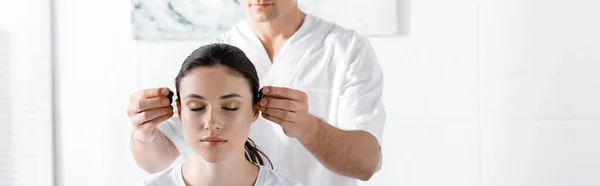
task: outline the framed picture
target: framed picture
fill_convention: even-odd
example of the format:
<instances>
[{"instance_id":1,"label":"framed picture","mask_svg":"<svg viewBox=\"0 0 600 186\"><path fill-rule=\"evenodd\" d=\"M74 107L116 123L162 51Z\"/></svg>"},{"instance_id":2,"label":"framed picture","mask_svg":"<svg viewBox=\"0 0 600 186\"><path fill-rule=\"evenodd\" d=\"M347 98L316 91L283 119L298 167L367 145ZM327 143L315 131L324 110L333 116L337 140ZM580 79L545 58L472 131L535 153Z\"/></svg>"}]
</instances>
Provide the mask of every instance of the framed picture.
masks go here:
<instances>
[{"instance_id":1,"label":"framed picture","mask_svg":"<svg viewBox=\"0 0 600 186\"><path fill-rule=\"evenodd\" d=\"M241 5L239 0L133 0L132 19L133 35L136 40L200 40L210 38L231 28L245 17L245 12ZM298 0L299 7L306 13L334 22L346 28L352 29L363 35L369 36L388 35L397 35L398 28L397 0L379 0L375 1L353 0Z\"/></svg>"}]
</instances>

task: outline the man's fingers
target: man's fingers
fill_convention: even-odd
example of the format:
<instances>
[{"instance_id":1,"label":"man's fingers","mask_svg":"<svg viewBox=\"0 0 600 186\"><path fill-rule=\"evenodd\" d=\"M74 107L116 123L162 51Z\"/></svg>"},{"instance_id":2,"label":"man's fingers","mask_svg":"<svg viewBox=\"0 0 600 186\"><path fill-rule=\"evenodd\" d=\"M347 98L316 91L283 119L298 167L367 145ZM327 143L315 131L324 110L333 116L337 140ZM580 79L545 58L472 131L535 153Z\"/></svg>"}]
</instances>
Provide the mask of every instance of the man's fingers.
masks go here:
<instances>
[{"instance_id":1,"label":"man's fingers","mask_svg":"<svg viewBox=\"0 0 600 186\"><path fill-rule=\"evenodd\" d=\"M266 86L268 87L263 87L262 92L265 96L270 97L274 97L278 98L294 100L298 101L303 102L307 100L307 96L304 92L297 90L288 88L280 87Z\"/></svg>"},{"instance_id":2,"label":"man's fingers","mask_svg":"<svg viewBox=\"0 0 600 186\"><path fill-rule=\"evenodd\" d=\"M293 112L297 112L307 110L306 106L305 106L299 102L291 100L272 98L263 98L259 103L260 107L274 108Z\"/></svg>"},{"instance_id":3,"label":"man's fingers","mask_svg":"<svg viewBox=\"0 0 600 186\"><path fill-rule=\"evenodd\" d=\"M140 126L144 131L149 131L156 127L159 124L167 120L172 117L174 113L172 112L171 112L159 117L151 120L144 123Z\"/></svg>"},{"instance_id":4,"label":"man's fingers","mask_svg":"<svg viewBox=\"0 0 600 186\"><path fill-rule=\"evenodd\" d=\"M154 88L150 89L146 89L141 91L139 99L143 99L158 97L166 97L169 93L170 90L167 88Z\"/></svg>"},{"instance_id":5,"label":"man's fingers","mask_svg":"<svg viewBox=\"0 0 600 186\"><path fill-rule=\"evenodd\" d=\"M142 125L165 116L169 115L173 113L173 107L169 106L168 107L164 107L152 109L150 110L144 111L135 115L134 118L134 124L138 125Z\"/></svg>"},{"instance_id":6,"label":"man's fingers","mask_svg":"<svg viewBox=\"0 0 600 186\"><path fill-rule=\"evenodd\" d=\"M267 108L261 107L261 111L266 114L289 122L293 122L297 115L297 113L291 112L284 110L273 108Z\"/></svg>"},{"instance_id":7,"label":"man's fingers","mask_svg":"<svg viewBox=\"0 0 600 186\"><path fill-rule=\"evenodd\" d=\"M139 113L148 110L155 109L157 108L170 106L171 104L168 98L162 97L155 97L153 98L143 99L136 102L130 104L129 107L128 112L130 115Z\"/></svg>"}]
</instances>

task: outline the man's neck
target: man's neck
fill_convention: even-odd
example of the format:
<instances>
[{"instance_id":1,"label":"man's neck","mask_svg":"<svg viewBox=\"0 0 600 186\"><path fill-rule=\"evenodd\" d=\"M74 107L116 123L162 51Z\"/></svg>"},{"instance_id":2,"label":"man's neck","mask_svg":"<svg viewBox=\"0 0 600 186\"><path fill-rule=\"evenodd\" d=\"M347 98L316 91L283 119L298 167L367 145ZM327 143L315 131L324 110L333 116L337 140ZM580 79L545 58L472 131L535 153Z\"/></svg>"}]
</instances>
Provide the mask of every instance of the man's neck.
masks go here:
<instances>
[{"instance_id":1,"label":"man's neck","mask_svg":"<svg viewBox=\"0 0 600 186\"><path fill-rule=\"evenodd\" d=\"M253 185L256 180L258 173L258 167L248 161L242 156L231 157L231 158L218 163L212 163L206 162L201 156L197 155L194 159L183 165L182 170L183 177L186 185L197 186L235 185L246 185L248 186Z\"/></svg>"},{"instance_id":2,"label":"man's neck","mask_svg":"<svg viewBox=\"0 0 600 186\"><path fill-rule=\"evenodd\" d=\"M253 18L247 18L247 22L250 27L257 37L262 41L267 41L267 42L279 40L286 40L292 36L299 29L303 22L305 18L306 14L297 8L292 11L286 13L282 15L278 18L274 20L267 22L257 22L251 19Z\"/></svg>"},{"instance_id":3,"label":"man's neck","mask_svg":"<svg viewBox=\"0 0 600 186\"><path fill-rule=\"evenodd\" d=\"M306 14L301 11L302 10L296 8L294 11L291 11L274 20L268 22L260 23L250 19L252 18L247 18L247 23L258 38L263 46L271 62L274 62L275 57L279 52L287 40L294 35L295 32L300 28L304 21Z\"/></svg>"}]
</instances>

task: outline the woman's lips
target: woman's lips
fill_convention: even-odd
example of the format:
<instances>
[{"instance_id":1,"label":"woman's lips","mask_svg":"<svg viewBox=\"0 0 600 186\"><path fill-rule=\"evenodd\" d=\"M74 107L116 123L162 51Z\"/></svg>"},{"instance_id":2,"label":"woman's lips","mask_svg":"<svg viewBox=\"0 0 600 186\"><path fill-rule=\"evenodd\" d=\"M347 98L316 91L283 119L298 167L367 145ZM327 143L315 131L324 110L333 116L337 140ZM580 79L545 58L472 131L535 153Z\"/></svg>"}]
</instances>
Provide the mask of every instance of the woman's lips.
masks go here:
<instances>
[{"instance_id":1,"label":"woman's lips","mask_svg":"<svg viewBox=\"0 0 600 186\"><path fill-rule=\"evenodd\" d=\"M256 3L254 4L250 4L251 7L260 8L265 8L270 6L274 3Z\"/></svg>"},{"instance_id":2,"label":"woman's lips","mask_svg":"<svg viewBox=\"0 0 600 186\"><path fill-rule=\"evenodd\" d=\"M199 140L203 143L211 147L215 147L227 142L227 140L217 137L213 136L211 137L209 137Z\"/></svg>"}]
</instances>

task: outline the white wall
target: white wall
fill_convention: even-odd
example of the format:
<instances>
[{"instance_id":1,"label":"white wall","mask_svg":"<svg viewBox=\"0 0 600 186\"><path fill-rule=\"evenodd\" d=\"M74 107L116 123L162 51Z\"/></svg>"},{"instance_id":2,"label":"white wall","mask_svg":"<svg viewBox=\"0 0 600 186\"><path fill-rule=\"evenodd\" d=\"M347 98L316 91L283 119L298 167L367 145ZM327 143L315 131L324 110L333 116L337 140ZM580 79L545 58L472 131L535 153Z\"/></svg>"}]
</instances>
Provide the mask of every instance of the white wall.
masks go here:
<instances>
[{"instance_id":1,"label":"white wall","mask_svg":"<svg viewBox=\"0 0 600 186\"><path fill-rule=\"evenodd\" d=\"M0 116L0 186L17 185L29 186L38 185L51 185L53 181L52 176L52 157L51 86L51 63L49 11L50 3L44 0L30 0L26 1L0 1Z\"/></svg>"},{"instance_id":2,"label":"white wall","mask_svg":"<svg viewBox=\"0 0 600 186\"><path fill-rule=\"evenodd\" d=\"M486 186L529 186L533 185L562 186L583 186L600 185L600 74L600 11L600 1L594 0L549 1L537 0L522 1L514 0L496 1L486 0L480 6L480 69L482 90L483 164L483 178Z\"/></svg>"},{"instance_id":3,"label":"white wall","mask_svg":"<svg viewBox=\"0 0 600 186\"><path fill-rule=\"evenodd\" d=\"M422 186L445 185L475 186L514 185L598 185L600 168L600 121L599 108L600 76L593 72L600 68L599 28L598 2L579 0L559 2L540 1L446 0L426 0L410 1L402 0L399 4L408 6L409 13L403 24L408 26L404 36L370 38L384 70L386 80L384 98L388 111L388 119L384 135L384 168L365 185L399 185ZM141 88L172 85L180 62L196 47L198 42L135 42L130 39L129 14L130 1L57 0L58 7L60 91L62 175L63 185L123 185L135 182L143 175L132 160L128 147L128 140L131 128L125 114L127 95Z\"/></svg>"},{"instance_id":4,"label":"white wall","mask_svg":"<svg viewBox=\"0 0 600 186\"><path fill-rule=\"evenodd\" d=\"M392 38L372 38L371 41L383 66L385 78L384 95L388 116L383 140L384 160L384 168L366 185L395 185L428 186L440 185L473 186L478 185L479 169L478 120L477 47L477 0L457 0L453 1L435 0L410 1L409 36Z\"/></svg>"},{"instance_id":5,"label":"white wall","mask_svg":"<svg viewBox=\"0 0 600 186\"><path fill-rule=\"evenodd\" d=\"M59 150L61 174L59 178L60 185L71 186L87 185L92 186L121 185L132 185L141 179L141 175L130 153L128 141L131 133L131 127L125 112L129 94L138 89L138 80L135 42L130 39L130 1L114 0L95 1L89 0L56 0L57 24L57 41L59 103L59 138L61 145Z\"/></svg>"}]
</instances>

